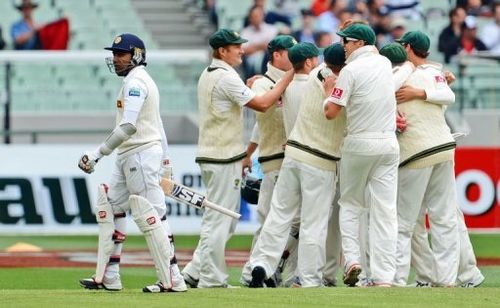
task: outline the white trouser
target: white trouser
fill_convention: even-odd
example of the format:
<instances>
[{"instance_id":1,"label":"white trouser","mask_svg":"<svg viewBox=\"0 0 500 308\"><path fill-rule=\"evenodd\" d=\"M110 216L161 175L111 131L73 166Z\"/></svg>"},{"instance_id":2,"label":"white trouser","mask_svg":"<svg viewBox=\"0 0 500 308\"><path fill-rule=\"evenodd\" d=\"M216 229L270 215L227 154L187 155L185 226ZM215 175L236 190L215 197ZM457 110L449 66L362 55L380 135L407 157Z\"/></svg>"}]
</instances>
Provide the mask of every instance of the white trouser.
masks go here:
<instances>
[{"instance_id":1,"label":"white trouser","mask_svg":"<svg viewBox=\"0 0 500 308\"><path fill-rule=\"evenodd\" d=\"M187 264L183 271L195 279L199 280L198 287L202 288L215 287L222 287L226 286L228 277L225 260L225 249L226 243L234 232L236 226L237 220L213 210L207 209L203 214L201 227L200 238L198 245L193 255L192 261ZM232 211L239 212L240 208L240 189L242 166L241 160L230 164L200 164L201 173L203 182L207 190L207 199Z\"/></svg>"},{"instance_id":2,"label":"white trouser","mask_svg":"<svg viewBox=\"0 0 500 308\"><path fill-rule=\"evenodd\" d=\"M453 161L448 161L430 167L419 169L399 168L398 219L397 275L393 281L399 285L405 284L409 273L411 254L411 240L422 206L427 207L431 230L431 240L435 273L435 284L445 286L454 286L457 277L459 254L459 243L456 208L457 201L453 165Z\"/></svg>"},{"instance_id":3,"label":"white trouser","mask_svg":"<svg viewBox=\"0 0 500 308\"><path fill-rule=\"evenodd\" d=\"M109 184L109 189L107 195L114 214L125 214L130 211L129 196L133 194L141 196L147 199L161 217L166 214L165 196L159 184L159 176L160 164L163 152L159 145L156 145L125 157L119 156L116 160L112 172ZM124 216L114 218L115 228L115 235L119 235L122 240L115 240L115 245L112 256L115 260L119 260L122 252L123 243L126 233L126 220ZM105 274L106 279L111 279L119 273L119 261L108 264Z\"/></svg>"},{"instance_id":4,"label":"white trouser","mask_svg":"<svg viewBox=\"0 0 500 308\"><path fill-rule=\"evenodd\" d=\"M432 252L429 243L428 235L426 227L426 207L422 206L418 216L418 219L414 229L413 235L411 241L411 264L415 269L416 275L415 280L422 283L431 283L435 281L434 275L435 271ZM400 273L401 268L397 268L396 278L397 276L401 280L397 283L401 285L406 285L407 281L404 273Z\"/></svg>"},{"instance_id":5,"label":"white trouser","mask_svg":"<svg viewBox=\"0 0 500 308\"><path fill-rule=\"evenodd\" d=\"M259 227L256 231L252 242L251 251L252 251L259 236L266 218L268 214L270 207L272 195L274 188L278 178L279 173L279 169L264 173L260 188L258 201L257 208ZM251 275L252 268L249 260L244 266L242 270L241 279L246 282L250 282L252 278Z\"/></svg>"},{"instance_id":6,"label":"white trouser","mask_svg":"<svg viewBox=\"0 0 500 308\"><path fill-rule=\"evenodd\" d=\"M336 193L330 211L327 233L326 246L326 260L325 267L323 271L323 278L325 282L335 283L336 285L337 279L337 273L342 263L341 239L339 221L339 212L340 208L338 202L340 195L340 184L338 180L335 189Z\"/></svg>"},{"instance_id":7,"label":"white trouser","mask_svg":"<svg viewBox=\"0 0 500 308\"><path fill-rule=\"evenodd\" d=\"M395 136L383 138L358 138L349 136L345 139L342 151L342 162L340 166L340 182L341 196L339 201L340 207L340 228L342 236L342 247L345 259L345 271L352 265L360 262L360 218L367 208L369 212L369 259L371 278L376 283L391 283L393 279L395 270L395 256L397 236L397 213L396 209L397 183L397 167L399 160L399 147Z\"/></svg>"},{"instance_id":8,"label":"white trouser","mask_svg":"<svg viewBox=\"0 0 500 308\"><path fill-rule=\"evenodd\" d=\"M417 281L426 282L432 282L436 280L433 278L432 257L432 251L429 245L427 231L425 225L425 208L423 208L417 222L412 239L412 258L411 265L415 268ZM457 205L457 210L458 228L460 244L460 255L457 282L459 285L471 282L482 281L484 277L478 267L476 259L462 212Z\"/></svg>"},{"instance_id":9,"label":"white trouser","mask_svg":"<svg viewBox=\"0 0 500 308\"><path fill-rule=\"evenodd\" d=\"M280 260L288 238L293 218L301 206L301 219L298 260L299 277L303 287L318 287L322 285L322 272L325 262L325 251L326 233L329 211L334 195L333 189L336 179L335 172L323 170L295 160L288 157L285 157L275 189L272 197L271 208L260 235L251 255L250 260L252 267L261 266L265 269L266 274L269 278L275 271Z\"/></svg>"}]
</instances>

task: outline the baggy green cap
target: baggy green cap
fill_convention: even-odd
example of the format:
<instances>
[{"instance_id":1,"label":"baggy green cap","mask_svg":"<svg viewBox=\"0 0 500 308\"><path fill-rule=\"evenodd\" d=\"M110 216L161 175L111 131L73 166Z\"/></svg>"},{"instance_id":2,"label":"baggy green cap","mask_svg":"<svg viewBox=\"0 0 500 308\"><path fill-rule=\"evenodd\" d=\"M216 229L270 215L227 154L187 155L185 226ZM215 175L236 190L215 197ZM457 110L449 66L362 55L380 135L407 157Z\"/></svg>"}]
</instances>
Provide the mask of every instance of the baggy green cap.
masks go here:
<instances>
[{"instance_id":1,"label":"baggy green cap","mask_svg":"<svg viewBox=\"0 0 500 308\"><path fill-rule=\"evenodd\" d=\"M280 50L284 50L288 49L299 43L292 36L288 35L279 35L269 42L267 48L269 53Z\"/></svg>"},{"instance_id":2,"label":"baggy green cap","mask_svg":"<svg viewBox=\"0 0 500 308\"><path fill-rule=\"evenodd\" d=\"M346 60L344 47L339 43L336 43L331 45L324 49L323 53L324 59L325 62L331 65L342 65L344 64Z\"/></svg>"},{"instance_id":3,"label":"baggy green cap","mask_svg":"<svg viewBox=\"0 0 500 308\"><path fill-rule=\"evenodd\" d=\"M227 29L220 29L210 36L209 41L209 45L214 49L215 49L229 45L245 43L249 41L241 37L239 33L235 31Z\"/></svg>"},{"instance_id":4,"label":"baggy green cap","mask_svg":"<svg viewBox=\"0 0 500 308\"><path fill-rule=\"evenodd\" d=\"M405 49L401 44L397 43L392 43L387 45L386 45L382 48L379 51L380 54L386 57L390 60L392 64L397 64L404 63L407 59L407 54Z\"/></svg>"},{"instance_id":5,"label":"baggy green cap","mask_svg":"<svg viewBox=\"0 0 500 308\"><path fill-rule=\"evenodd\" d=\"M430 46L430 40L428 36L424 33L420 31L410 31L406 33L398 40L395 40L399 43L404 44L409 44L413 49L418 50L422 52L426 52L429 50Z\"/></svg>"},{"instance_id":6,"label":"baggy green cap","mask_svg":"<svg viewBox=\"0 0 500 308\"><path fill-rule=\"evenodd\" d=\"M365 24L359 23L355 23L342 30L336 33L342 37L347 37L365 41L368 45L375 45L376 40L376 36L375 33L371 27Z\"/></svg>"},{"instance_id":7,"label":"baggy green cap","mask_svg":"<svg viewBox=\"0 0 500 308\"><path fill-rule=\"evenodd\" d=\"M295 44L294 46L288 49L288 57L291 63L293 64L301 62L309 58L311 58L319 56L319 50L314 44L306 42L302 42L302 43Z\"/></svg>"}]
</instances>

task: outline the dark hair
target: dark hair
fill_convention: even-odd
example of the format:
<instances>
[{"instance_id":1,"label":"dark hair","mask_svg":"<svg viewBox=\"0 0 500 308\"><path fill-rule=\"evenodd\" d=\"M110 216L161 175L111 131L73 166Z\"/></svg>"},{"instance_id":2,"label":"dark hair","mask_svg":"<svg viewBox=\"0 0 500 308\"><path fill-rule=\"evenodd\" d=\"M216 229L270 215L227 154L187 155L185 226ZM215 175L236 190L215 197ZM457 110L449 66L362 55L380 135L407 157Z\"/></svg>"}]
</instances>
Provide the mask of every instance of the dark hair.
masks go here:
<instances>
[{"instance_id":1,"label":"dark hair","mask_svg":"<svg viewBox=\"0 0 500 308\"><path fill-rule=\"evenodd\" d=\"M294 69L295 70L299 70L304 68L305 64L305 63L307 59L304 60L296 63L292 63L292 65Z\"/></svg>"},{"instance_id":2,"label":"dark hair","mask_svg":"<svg viewBox=\"0 0 500 308\"><path fill-rule=\"evenodd\" d=\"M410 45L411 48L416 56L420 58L426 58L428 57L430 53L428 51L418 50L420 49L415 49Z\"/></svg>"},{"instance_id":3,"label":"dark hair","mask_svg":"<svg viewBox=\"0 0 500 308\"><path fill-rule=\"evenodd\" d=\"M460 9L464 10L465 11L467 10L463 7L461 6L458 6L454 7L454 8L450 10L448 15L450 19L455 15L456 15L457 11Z\"/></svg>"}]
</instances>

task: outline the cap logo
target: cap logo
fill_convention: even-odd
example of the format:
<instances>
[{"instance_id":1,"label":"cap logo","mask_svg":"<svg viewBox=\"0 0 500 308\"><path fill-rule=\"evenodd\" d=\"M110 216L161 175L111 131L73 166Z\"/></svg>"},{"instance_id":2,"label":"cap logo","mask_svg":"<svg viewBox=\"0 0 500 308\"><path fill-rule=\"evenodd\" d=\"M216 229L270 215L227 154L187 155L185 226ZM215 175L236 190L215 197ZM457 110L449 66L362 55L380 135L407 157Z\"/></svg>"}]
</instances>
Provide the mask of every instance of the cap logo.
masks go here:
<instances>
[{"instance_id":1,"label":"cap logo","mask_svg":"<svg viewBox=\"0 0 500 308\"><path fill-rule=\"evenodd\" d=\"M297 40L294 38L292 40L292 44L294 45L298 44Z\"/></svg>"},{"instance_id":2,"label":"cap logo","mask_svg":"<svg viewBox=\"0 0 500 308\"><path fill-rule=\"evenodd\" d=\"M119 44L120 43L122 39L121 36L119 36L115 38L114 43L115 44Z\"/></svg>"},{"instance_id":3,"label":"cap logo","mask_svg":"<svg viewBox=\"0 0 500 308\"><path fill-rule=\"evenodd\" d=\"M231 33L237 38L240 36L238 32L234 31Z\"/></svg>"}]
</instances>

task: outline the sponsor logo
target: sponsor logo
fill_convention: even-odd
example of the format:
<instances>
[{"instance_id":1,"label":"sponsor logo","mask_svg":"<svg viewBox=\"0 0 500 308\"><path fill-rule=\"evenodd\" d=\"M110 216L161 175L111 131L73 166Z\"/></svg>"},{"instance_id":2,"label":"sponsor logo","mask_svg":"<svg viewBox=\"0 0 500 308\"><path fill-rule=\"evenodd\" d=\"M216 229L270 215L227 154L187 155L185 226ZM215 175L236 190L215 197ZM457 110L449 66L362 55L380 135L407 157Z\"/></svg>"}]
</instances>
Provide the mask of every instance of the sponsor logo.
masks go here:
<instances>
[{"instance_id":1,"label":"sponsor logo","mask_svg":"<svg viewBox=\"0 0 500 308\"><path fill-rule=\"evenodd\" d=\"M117 100L117 108L123 108L123 104L121 100Z\"/></svg>"},{"instance_id":2,"label":"sponsor logo","mask_svg":"<svg viewBox=\"0 0 500 308\"><path fill-rule=\"evenodd\" d=\"M434 77L436 82L438 83L443 82L441 83L446 83L446 81L444 77L439 75L435 76Z\"/></svg>"},{"instance_id":3,"label":"sponsor logo","mask_svg":"<svg viewBox=\"0 0 500 308\"><path fill-rule=\"evenodd\" d=\"M147 217L146 222L149 224L147 225L152 225L156 223L156 218L153 216L148 218Z\"/></svg>"},{"instance_id":4,"label":"sponsor logo","mask_svg":"<svg viewBox=\"0 0 500 308\"><path fill-rule=\"evenodd\" d=\"M240 179L235 179L234 182L235 189L239 189L240 187Z\"/></svg>"},{"instance_id":5,"label":"sponsor logo","mask_svg":"<svg viewBox=\"0 0 500 308\"><path fill-rule=\"evenodd\" d=\"M99 218L102 219L106 218L107 214L107 212L105 211L99 211L98 214Z\"/></svg>"},{"instance_id":6,"label":"sponsor logo","mask_svg":"<svg viewBox=\"0 0 500 308\"><path fill-rule=\"evenodd\" d=\"M128 95L131 96L139 97L140 95L140 90L136 88L131 88L129 91Z\"/></svg>"},{"instance_id":7,"label":"sponsor logo","mask_svg":"<svg viewBox=\"0 0 500 308\"><path fill-rule=\"evenodd\" d=\"M121 36L117 36L114 41L114 44L116 44L120 43L122 39Z\"/></svg>"},{"instance_id":8,"label":"sponsor logo","mask_svg":"<svg viewBox=\"0 0 500 308\"><path fill-rule=\"evenodd\" d=\"M343 89L335 87L332 92L331 97L338 99L340 99L341 98L343 93Z\"/></svg>"},{"instance_id":9,"label":"sponsor logo","mask_svg":"<svg viewBox=\"0 0 500 308\"><path fill-rule=\"evenodd\" d=\"M204 200L205 200L205 196L196 193L183 186L175 184L171 194L172 196L173 197L181 201L185 201L188 202L193 205L201 208Z\"/></svg>"}]
</instances>

